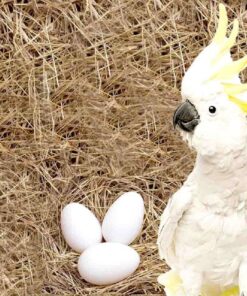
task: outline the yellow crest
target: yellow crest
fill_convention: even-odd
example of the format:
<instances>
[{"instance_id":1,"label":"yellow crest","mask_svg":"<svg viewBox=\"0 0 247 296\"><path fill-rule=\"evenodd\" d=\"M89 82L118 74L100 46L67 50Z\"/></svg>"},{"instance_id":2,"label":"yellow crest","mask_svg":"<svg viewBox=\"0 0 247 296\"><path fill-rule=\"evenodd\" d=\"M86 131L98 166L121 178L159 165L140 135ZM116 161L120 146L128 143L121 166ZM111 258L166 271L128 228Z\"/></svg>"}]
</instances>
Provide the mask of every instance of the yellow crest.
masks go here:
<instances>
[{"instance_id":1,"label":"yellow crest","mask_svg":"<svg viewBox=\"0 0 247 296\"><path fill-rule=\"evenodd\" d=\"M244 101L238 98L238 95L246 92L246 99L247 97L247 84L237 83L226 83L230 80L235 76L240 74L239 73L247 67L247 56L246 56L236 61L233 61L223 66L218 69L210 76L209 81L217 80L223 85L224 91L228 96L230 100L241 108L243 112L247 113L247 102ZM238 34L239 26L238 20L235 19L233 23L233 28L228 38L227 36L226 38L228 22L228 19L225 6L222 4L219 5L219 18L218 27L214 36L213 41L215 43L221 48L212 62L214 64L235 44L236 38Z\"/></svg>"}]
</instances>

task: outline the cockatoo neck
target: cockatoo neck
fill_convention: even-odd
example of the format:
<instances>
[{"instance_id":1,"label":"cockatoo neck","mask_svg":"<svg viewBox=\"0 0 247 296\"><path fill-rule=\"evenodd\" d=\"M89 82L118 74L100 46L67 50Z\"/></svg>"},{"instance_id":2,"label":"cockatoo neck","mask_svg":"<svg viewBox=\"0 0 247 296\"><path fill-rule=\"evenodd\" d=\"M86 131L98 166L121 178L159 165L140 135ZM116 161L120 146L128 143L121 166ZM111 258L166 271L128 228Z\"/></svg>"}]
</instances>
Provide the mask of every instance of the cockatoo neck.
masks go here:
<instances>
[{"instance_id":1,"label":"cockatoo neck","mask_svg":"<svg viewBox=\"0 0 247 296\"><path fill-rule=\"evenodd\" d=\"M227 133L223 133L214 138L214 141L209 139L207 143L204 133L206 133L203 129L201 135L194 136L195 140L195 147L197 151L197 157L195 166L195 170L198 175L204 175L202 176L215 181L213 182L229 179L229 180L235 176L239 178L247 179L247 175L244 171L246 172L247 168L247 126L244 120L242 124L237 125L235 131L230 131L231 134L228 137ZM246 191L247 189L247 181L246 183ZM196 139L197 140L199 144L196 143Z\"/></svg>"},{"instance_id":2,"label":"cockatoo neck","mask_svg":"<svg viewBox=\"0 0 247 296\"><path fill-rule=\"evenodd\" d=\"M210 205L216 212L221 210L227 213L234 211L238 208L243 199L247 200L247 176L246 172L247 168L247 149L243 149L237 156L235 153L235 159L232 154L233 153L210 156L203 156L199 154L197 156L196 163L192 174L194 181L197 198L206 206Z\"/></svg>"},{"instance_id":3,"label":"cockatoo neck","mask_svg":"<svg viewBox=\"0 0 247 296\"><path fill-rule=\"evenodd\" d=\"M220 177L227 178L227 177L231 178L235 174L239 176L239 172L247 169L247 144L245 149L238 151L232 151L229 153L215 153L212 155L204 155L198 154L197 157L195 166L199 169L200 167L200 171L203 175L207 175L211 178L214 178L219 175Z\"/></svg>"}]
</instances>

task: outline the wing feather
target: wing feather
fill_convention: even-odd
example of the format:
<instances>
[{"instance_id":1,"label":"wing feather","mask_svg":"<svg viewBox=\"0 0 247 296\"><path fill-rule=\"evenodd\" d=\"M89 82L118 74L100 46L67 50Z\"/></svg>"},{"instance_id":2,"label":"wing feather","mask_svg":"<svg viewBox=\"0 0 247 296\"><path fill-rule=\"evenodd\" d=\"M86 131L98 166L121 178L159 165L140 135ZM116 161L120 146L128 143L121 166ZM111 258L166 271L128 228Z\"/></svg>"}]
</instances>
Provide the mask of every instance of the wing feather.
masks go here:
<instances>
[{"instance_id":1,"label":"wing feather","mask_svg":"<svg viewBox=\"0 0 247 296\"><path fill-rule=\"evenodd\" d=\"M158 241L157 241L159 252L161 259L165 259L169 265L169 261L171 261L174 256L174 236L180 220L181 220L184 214L189 207L192 201L192 197L191 190L189 186L185 185L179 189L169 200L167 205L162 215L158 235Z\"/></svg>"}]
</instances>

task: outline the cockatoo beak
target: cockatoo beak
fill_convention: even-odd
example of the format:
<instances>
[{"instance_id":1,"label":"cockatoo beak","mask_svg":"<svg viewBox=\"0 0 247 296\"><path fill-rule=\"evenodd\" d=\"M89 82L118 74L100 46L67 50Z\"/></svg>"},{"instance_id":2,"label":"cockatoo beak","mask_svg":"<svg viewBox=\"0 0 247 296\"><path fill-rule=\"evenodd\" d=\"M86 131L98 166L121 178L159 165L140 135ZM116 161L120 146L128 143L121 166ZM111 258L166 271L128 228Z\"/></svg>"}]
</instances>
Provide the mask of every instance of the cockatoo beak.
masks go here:
<instances>
[{"instance_id":1,"label":"cockatoo beak","mask_svg":"<svg viewBox=\"0 0 247 296\"><path fill-rule=\"evenodd\" d=\"M195 107L191 102L187 100L178 107L175 112L173 118L173 124L175 128L177 124L183 131L189 132L192 132L196 126L197 126L200 121L200 117Z\"/></svg>"}]
</instances>

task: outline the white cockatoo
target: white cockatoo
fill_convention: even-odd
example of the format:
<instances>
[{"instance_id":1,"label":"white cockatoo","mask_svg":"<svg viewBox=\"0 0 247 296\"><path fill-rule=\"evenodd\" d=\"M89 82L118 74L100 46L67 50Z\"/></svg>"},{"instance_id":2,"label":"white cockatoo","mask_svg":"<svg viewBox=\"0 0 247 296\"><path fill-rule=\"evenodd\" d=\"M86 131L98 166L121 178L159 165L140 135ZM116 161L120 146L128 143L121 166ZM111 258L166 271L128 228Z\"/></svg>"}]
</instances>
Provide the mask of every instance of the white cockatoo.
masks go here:
<instances>
[{"instance_id":1,"label":"white cockatoo","mask_svg":"<svg viewBox=\"0 0 247 296\"><path fill-rule=\"evenodd\" d=\"M183 138L198 152L194 168L182 187L171 197L162 215L158 237L158 246L161 259L165 259L171 270L159 277L158 281L165 286L166 296L204 296L235 295L247 296L247 84L242 84L238 74L247 66L247 56L235 61L231 59L230 49L234 45L238 32L238 21L234 20L231 32L227 38L228 19L224 5L220 3L219 10L219 22L215 36L210 44L199 54L185 74L182 83L182 95L183 101L174 114L173 122L181 131Z\"/></svg>"}]
</instances>

